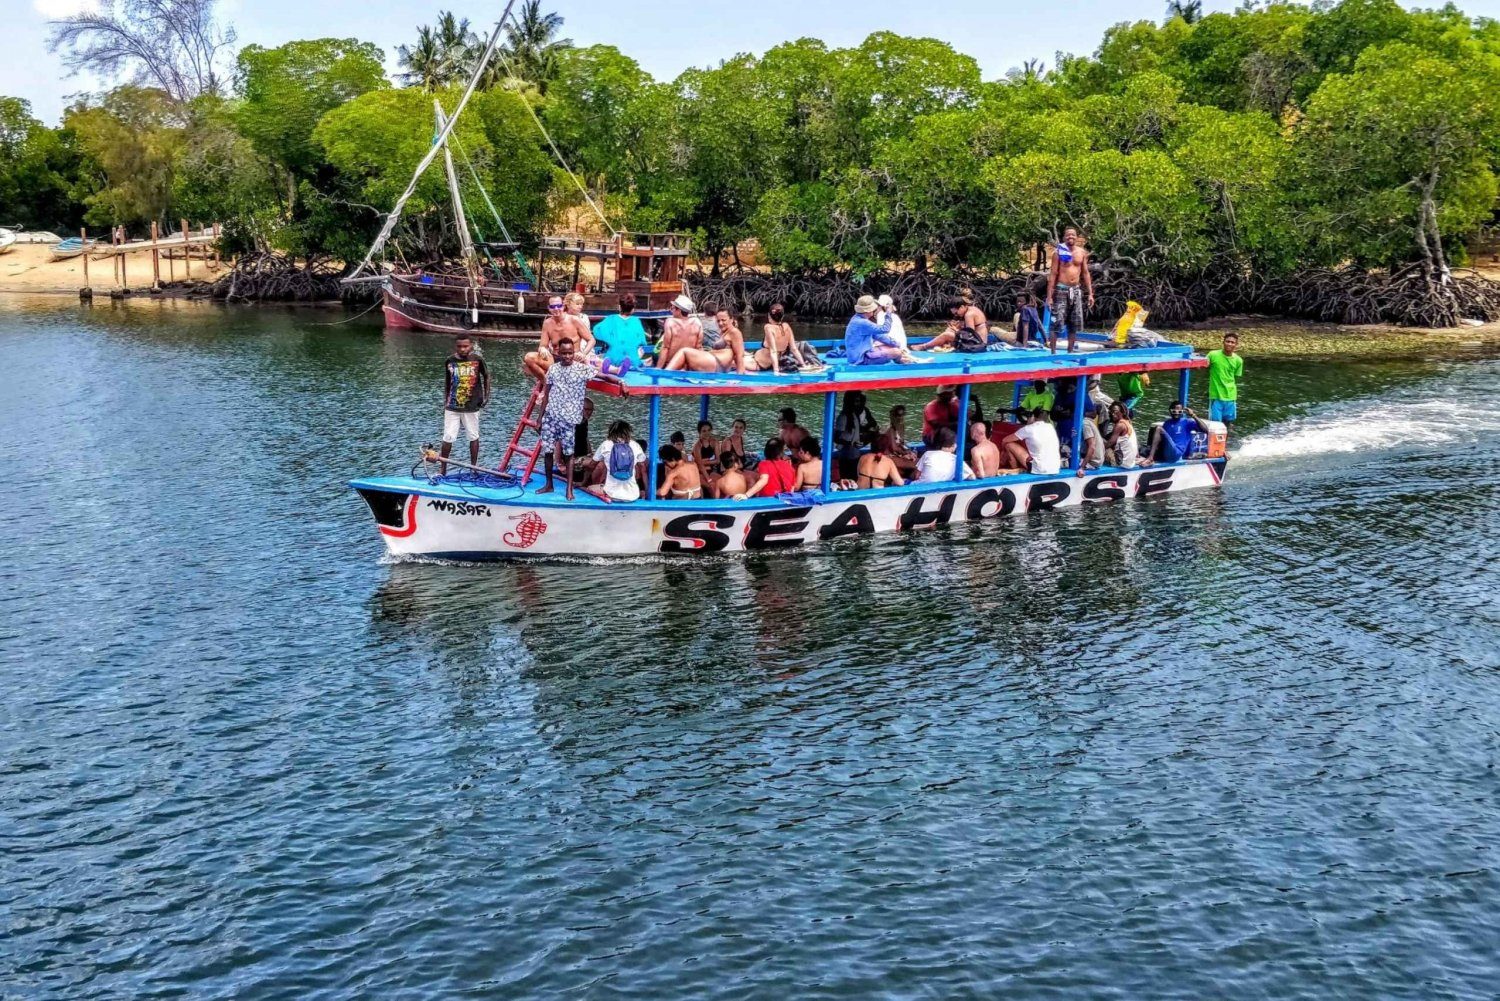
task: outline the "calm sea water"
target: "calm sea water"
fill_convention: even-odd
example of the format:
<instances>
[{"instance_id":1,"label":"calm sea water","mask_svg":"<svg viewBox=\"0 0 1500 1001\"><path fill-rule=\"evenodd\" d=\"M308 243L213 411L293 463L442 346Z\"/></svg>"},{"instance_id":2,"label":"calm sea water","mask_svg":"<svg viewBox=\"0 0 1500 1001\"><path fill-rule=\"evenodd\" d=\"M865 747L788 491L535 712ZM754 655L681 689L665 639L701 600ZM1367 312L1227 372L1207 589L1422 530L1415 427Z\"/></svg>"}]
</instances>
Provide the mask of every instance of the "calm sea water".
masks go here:
<instances>
[{"instance_id":1,"label":"calm sea water","mask_svg":"<svg viewBox=\"0 0 1500 1001\"><path fill-rule=\"evenodd\" d=\"M1493 361L1307 366L1249 361L1239 449L1224 490L843 544L791 556L477 567L388 563L349 477L403 469L437 431L439 366L448 342L312 311L0 301L0 438L8 461L0 567L0 992L5 998L608 997L670 998L1231 997L1494 997L1500 980L1500 569L1500 365ZM517 399L513 346L488 346L507 403ZM753 432L770 433L768 410L750 410Z\"/></svg>"}]
</instances>

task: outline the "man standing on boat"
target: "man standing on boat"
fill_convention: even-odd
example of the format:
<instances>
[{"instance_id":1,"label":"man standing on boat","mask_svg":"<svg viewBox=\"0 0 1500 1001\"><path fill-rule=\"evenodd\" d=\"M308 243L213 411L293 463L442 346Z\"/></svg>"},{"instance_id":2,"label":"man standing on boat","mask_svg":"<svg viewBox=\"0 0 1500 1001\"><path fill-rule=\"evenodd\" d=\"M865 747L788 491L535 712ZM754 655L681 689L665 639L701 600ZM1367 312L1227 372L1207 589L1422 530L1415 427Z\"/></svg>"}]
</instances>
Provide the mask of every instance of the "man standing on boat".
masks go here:
<instances>
[{"instance_id":1,"label":"man standing on boat","mask_svg":"<svg viewBox=\"0 0 1500 1001\"><path fill-rule=\"evenodd\" d=\"M1089 268L1089 253L1080 243L1076 227L1067 227L1064 232L1063 241L1052 250L1048 281L1047 302L1052 312L1051 319L1050 345L1053 352L1057 350L1057 337L1060 326L1066 325L1068 330L1067 351L1075 351L1077 334L1083 329L1085 296L1088 308L1093 308L1095 300Z\"/></svg>"},{"instance_id":2,"label":"man standing on boat","mask_svg":"<svg viewBox=\"0 0 1500 1001\"><path fill-rule=\"evenodd\" d=\"M1244 357L1237 354L1238 338L1235 333L1226 333L1223 339L1223 348L1207 352L1210 411L1208 419L1232 426L1237 417L1237 381L1244 376Z\"/></svg>"},{"instance_id":3,"label":"man standing on boat","mask_svg":"<svg viewBox=\"0 0 1500 1001\"><path fill-rule=\"evenodd\" d=\"M578 426L584 419L587 387L591 378L606 382L621 383L617 377L596 372L587 363L576 361L576 348L572 337L564 337L557 342L555 360L544 377L542 393L538 405L542 415L539 432L540 445L544 450L545 483L535 492L542 494L552 492L555 465L562 464L567 500L574 500L573 463Z\"/></svg>"},{"instance_id":4,"label":"man standing on boat","mask_svg":"<svg viewBox=\"0 0 1500 1001\"><path fill-rule=\"evenodd\" d=\"M892 361L904 363L913 360L906 349L900 346L891 334L893 316L887 312L882 322L877 323L875 317L879 309L878 300L867 294L860 296L855 305L855 313L846 327L844 344L847 362L851 365L881 364Z\"/></svg>"},{"instance_id":5,"label":"man standing on boat","mask_svg":"<svg viewBox=\"0 0 1500 1001\"><path fill-rule=\"evenodd\" d=\"M455 353L446 360L444 368L444 422L441 457L447 459L461 429L468 436L471 465L478 465L480 450L479 417L489 397L490 387L488 372L483 359L473 352L473 342L469 336L459 336L455 344ZM446 475L446 464L442 464L441 473Z\"/></svg>"}]
</instances>

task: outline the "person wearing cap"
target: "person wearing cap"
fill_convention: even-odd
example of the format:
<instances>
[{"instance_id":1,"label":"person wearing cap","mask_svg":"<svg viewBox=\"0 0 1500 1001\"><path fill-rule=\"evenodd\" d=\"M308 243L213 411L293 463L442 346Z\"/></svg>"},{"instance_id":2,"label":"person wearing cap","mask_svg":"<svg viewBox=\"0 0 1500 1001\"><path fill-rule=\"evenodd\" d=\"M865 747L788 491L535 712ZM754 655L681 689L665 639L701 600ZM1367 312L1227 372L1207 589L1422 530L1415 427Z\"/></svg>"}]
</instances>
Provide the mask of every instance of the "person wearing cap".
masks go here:
<instances>
[{"instance_id":1,"label":"person wearing cap","mask_svg":"<svg viewBox=\"0 0 1500 1001\"><path fill-rule=\"evenodd\" d=\"M1067 351L1075 351L1077 334L1083 329L1085 295L1088 308L1093 308L1095 300L1089 268L1089 252L1080 244L1077 228L1069 226L1064 231L1063 240L1052 251L1048 279L1047 302L1051 312L1050 348L1056 352L1059 327L1066 326L1068 330Z\"/></svg>"},{"instance_id":2,"label":"person wearing cap","mask_svg":"<svg viewBox=\"0 0 1500 1001\"><path fill-rule=\"evenodd\" d=\"M846 326L844 345L847 362L851 365L881 364L893 361L905 363L912 360L908 352L895 341L891 334L892 316L888 313L880 323L875 320L880 306L874 297L867 294L859 297L856 303L854 315Z\"/></svg>"},{"instance_id":3,"label":"person wearing cap","mask_svg":"<svg viewBox=\"0 0 1500 1001\"><path fill-rule=\"evenodd\" d=\"M895 309L893 298L888 294L883 294L876 299L883 315L890 317L891 323L890 335L900 347L904 348L908 347L908 340L903 321Z\"/></svg>"},{"instance_id":4,"label":"person wearing cap","mask_svg":"<svg viewBox=\"0 0 1500 1001\"><path fill-rule=\"evenodd\" d=\"M924 407L923 418L922 441L931 448L939 430L945 427L956 429L959 423L960 409L953 385L940 385L935 388L935 397Z\"/></svg>"},{"instance_id":5,"label":"person wearing cap","mask_svg":"<svg viewBox=\"0 0 1500 1001\"><path fill-rule=\"evenodd\" d=\"M557 344L565 337L577 343L575 322L565 312L566 306L563 297L554 295L549 298L547 316L543 321L537 349L525 355L522 363L524 371L533 378L539 380L544 378L555 357Z\"/></svg>"},{"instance_id":6,"label":"person wearing cap","mask_svg":"<svg viewBox=\"0 0 1500 1001\"><path fill-rule=\"evenodd\" d=\"M664 330L657 350L656 365L664 367L673 360L683 348L698 350L703 347L703 331L701 322L694 313L695 305L691 298L684 294L675 298L670 306L671 314L664 322Z\"/></svg>"}]
</instances>

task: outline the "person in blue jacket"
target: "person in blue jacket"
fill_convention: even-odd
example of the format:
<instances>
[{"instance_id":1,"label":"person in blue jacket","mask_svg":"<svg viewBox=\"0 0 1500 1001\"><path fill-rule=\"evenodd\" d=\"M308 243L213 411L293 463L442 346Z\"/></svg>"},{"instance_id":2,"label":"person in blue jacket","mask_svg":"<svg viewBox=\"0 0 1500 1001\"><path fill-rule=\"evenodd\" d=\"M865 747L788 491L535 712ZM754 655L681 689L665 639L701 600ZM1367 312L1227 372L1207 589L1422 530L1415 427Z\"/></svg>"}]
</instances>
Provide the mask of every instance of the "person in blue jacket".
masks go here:
<instances>
[{"instance_id":1,"label":"person in blue jacket","mask_svg":"<svg viewBox=\"0 0 1500 1001\"><path fill-rule=\"evenodd\" d=\"M1175 401L1170 405L1168 418L1152 429L1146 457L1140 460L1139 465L1148 466L1158 462L1178 462L1190 455L1192 435L1194 431L1208 432L1207 425L1180 401Z\"/></svg>"},{"instance_id":2,"label":"person in blue jacket","mask_svg":"<svg viewBox=\"0 0 1500 1001\"><path fill-rule=\"evenodd\" d=\"M878 321L879 305L873 296L863 295L856 302L855 311L846 328L844 343L847 362L851 365L881 364L893 361L902 363L912 361L911 354L891 335L892 321L890 314L885 314L882 322Z\"/></svg>"}]
</instances>

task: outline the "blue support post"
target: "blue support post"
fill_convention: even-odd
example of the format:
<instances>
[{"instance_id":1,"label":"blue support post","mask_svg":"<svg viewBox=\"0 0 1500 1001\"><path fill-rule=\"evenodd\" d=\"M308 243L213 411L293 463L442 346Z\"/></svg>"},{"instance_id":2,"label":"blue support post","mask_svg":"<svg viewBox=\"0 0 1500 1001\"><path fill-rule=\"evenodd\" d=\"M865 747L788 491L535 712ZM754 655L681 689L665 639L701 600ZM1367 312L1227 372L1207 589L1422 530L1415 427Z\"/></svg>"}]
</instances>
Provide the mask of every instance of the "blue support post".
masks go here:
<instances>
[{"instance_id":1,"label":"blue support post","mask_svg":"<svg viewBox=\"0 0 1500 1001\"><path fill-rule=\"evenodd\" d=\"M830 492L832 467L836 459L833 439L836 414L836 392L825 392L822 448L823 452L823 467L821 488L824 493Z\"/></svg>"},{"instance_id":2,"label":"blue support post","mask_svg":"<svg viewBox=\"0 0 1500 1001\"><path fill-rule=\"evenodd\" d=\"M708 394L703 394L700 396L699 419L700 423L709 419L710 405L710 398Z\"/></svg>"},{"instance_id":3,"label":"blue support post","mask_svg":"<svg viewBox=\"0 0 1500 1001\"><path fill-rule=\"evenodd\" d=\"M648 415L648 478L647 498L654 498L657 485L659 462L659 447L661 395L652 395L649 402Z\"/></svg>"},{"instance_id":4,"label":"blue support post","mask_svg":"<svg viewBox=\"0 0 1500 1001\"><path fill-rule=\"evenodd\" d=\"M1070 462L1069 469L1078 470L1082 466L1081 448L1087 397L1088 376L1078 376L1076 382L1074 408L1072 420Z\"/></svg>"},{"instance_id":5,"label":"blue support post","mask_svg":"<svg viewBox=\"0 0 1500 1001\"><path fill-rule=\"evenodd\" d=\"M1191 381L1191 369L1184 368L1179 371L1178 400L1186 407L1188 403Z\"/></svg>"},{"instance_id":6,"label":"blue support post","mask_svg":"<svg viewBox=\"0 0 1500 1001\"><path fill-rule=\"evenodd\" d=\"M971 392L971 384L965 383L960 388L958 401L959 405L959 418L956 438L955 465L954 480L962 480L963 468L967 452L968 415Z\"/></svg>"}]
</instances>

